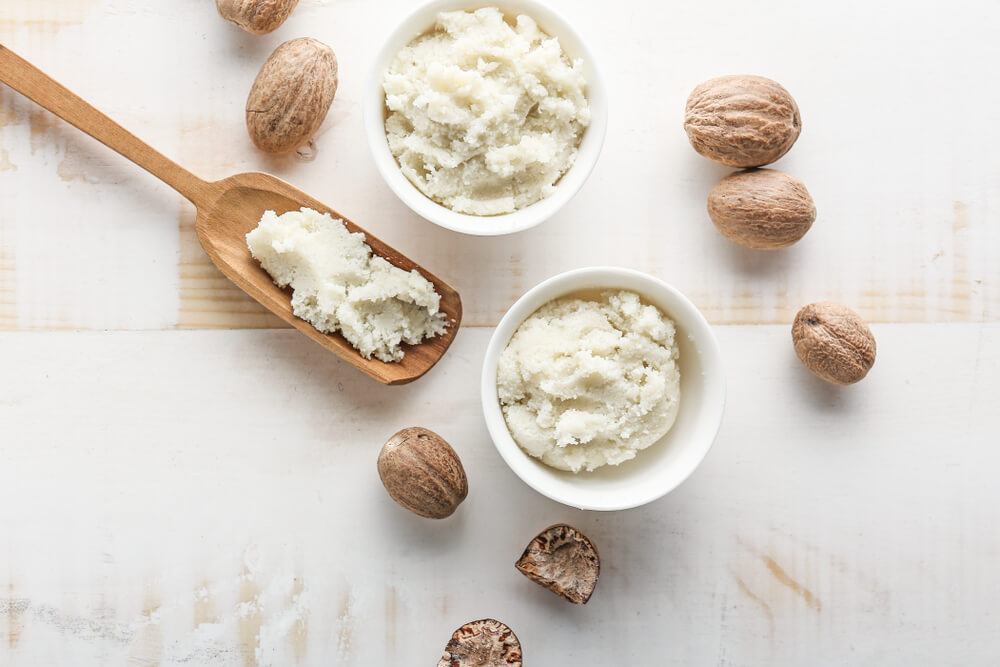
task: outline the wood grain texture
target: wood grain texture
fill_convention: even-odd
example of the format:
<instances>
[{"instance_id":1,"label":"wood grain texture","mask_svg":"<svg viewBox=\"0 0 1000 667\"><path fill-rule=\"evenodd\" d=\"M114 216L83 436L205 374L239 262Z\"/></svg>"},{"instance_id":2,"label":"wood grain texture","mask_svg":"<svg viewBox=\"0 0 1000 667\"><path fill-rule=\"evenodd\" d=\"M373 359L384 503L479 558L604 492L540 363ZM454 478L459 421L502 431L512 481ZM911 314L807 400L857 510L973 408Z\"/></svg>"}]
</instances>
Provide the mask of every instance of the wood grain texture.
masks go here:
<instances>
[{"instance_id":1,"label":"wood grain texture","mask_svg":"<svg viewBox=\"0 0 1000 667\"><path fill-rule=\"evenodd\" d=\"M377 4L303 0L286 23L269 36L246 35L220 19L211 3L108 0L6 0L0 7L0 38L180 162L211 180L244 171L272 172L331 205L435 272L465 295L467 325L494 325L513 301L531 286L562 270L597 264L621 265L650 272L682 289L716 323L789 323L803 304L823 299L844 302L871 322L1000 322L1000 153L982 148L1000 144L1000 89L981 83L991 80L990 64L1000 60L1000 15L988 0L959 0L945 13L929 7L851 0L798 12L763 11L735 0L687 7L625 5L612 21L602 5L550 0L571 19L600 58L614 104L605 149L587 186L559 215L537 229L504 239L464 238L420 220L394 198L374 169L361 128L360 100L367 71L382 38L411 5L404 0ZM0 87L0 105L10 122L0 128L0 145L17 170L0 171L1 225L16 239L17 317L0 322L6 328L160 329L181 326L272 326L259 312L238 312L227 292L193 291L189 268L179 249L194 240L190 226L180 229L175 198L116 158L58 126L32 133L30 109ZM685 98L699 81L738 71L769 76L790 90L802 110L803 132L793 149L774 166L806 182L818 208L818 220L802 243L773 255L735 248L713 228L705 207L709 190L728 170L700 157L690 147L682 127ZM316 138L315 159L273 158L256 151L246 136L243 105L257 70L278 43L305 34L330 44L339 55L341 83L326 122ZM43 263L104 267L42 279ZM55 235L65 240L66 252L40 251ZM648 85L649 62L684 65L657 69L655 86ZM40 220L34 205L41 197L52 210ZM92 302L86 296L95 287L112 298ZM131 286L139 275L145 296Z\"/></svg>"},{"instance_id":2,"label":"wood grain texture","mask_svg":"<svg viewBox=\"0 0 1000 667\"><path fill-rule=\"evenodd\" d=\"M310 338L368 375L385 384L403 384L417 379L433 366L450 345L456 334L462 318L462 306L458 293L431 273L320 202L275 177L261 173L244 173L210 183L197 177L156 151L57 82L0 44L0 80L149 172L172 187L197 206L196 232L202 247L221 272L256 301ZM345 338L338 334L323 334L293 314L290 291L281 289L251 256L246 241L246 234L255 228L265 211L281 213L307 208L327 213L342 221L351 233L363 233L372 252L406 271L417 270L430 281L441 298L440 309L446 318L447 331L418 345L406 345L404 358L394 364L363 358ZM63 180L70 180L60 171Z\"/></svg>"},{"instance_id":3,"label":"wood grain texture","mask_svg":"<svg viewBox=\"0 0 1000 667\"><path fill-rule=\"evenodd\" d=\"M16 298L16 261L12 249L14 244L0 235L0 327L11 329L16 328L17 323Z\"/></svg>"},{"instance_id":4,"label":"wood grain texture","mask_svg":"<svg viewBox=\"0 0 1000 667\"><path fill-rule=\"evenodd\" d=\"M183 329L277 328L284 328L289 326L275 314L253 299L222 274L203 250L196 233L196 210L185 204L179 215L180 254L179 267L180 310L177 315L177 327Z\"/></svg>"},{"instance_id":5,"label":"wood grain texture","mask_svg":"<svg viewBox=\"0 0 1000 667\"><path fill-rule=\"evenodd\" d=\"M1000 325L875 325L881 354L869 377L848 389L827 385L800 367L785 326L717 327L730 387L727 413L718 441L698 471L676 491L646 508L608 514L570 510L531 491L502 463L483 426L477 386L490 330L466 329L448 355L419 383L391 389L368 380L293 331L0 333L0 424L0 520L8 548L0 549L0 664L142 665L433 665L452 631L468 620L492 615L513 627L533 665L639 665L992 665L999 651L994 610L1000 591L1000 494L994 476L1000 461L995 435L1000 429ZM467 471L470 494L450 519L429 522L394 504L380 484L375 466L380 447L395 430L417 424L449 440ZM601 552L601 580L586 607L571 606L519 574L512 565L536 532L561 521L585 531Z\"/></svg>"}]
</instances>

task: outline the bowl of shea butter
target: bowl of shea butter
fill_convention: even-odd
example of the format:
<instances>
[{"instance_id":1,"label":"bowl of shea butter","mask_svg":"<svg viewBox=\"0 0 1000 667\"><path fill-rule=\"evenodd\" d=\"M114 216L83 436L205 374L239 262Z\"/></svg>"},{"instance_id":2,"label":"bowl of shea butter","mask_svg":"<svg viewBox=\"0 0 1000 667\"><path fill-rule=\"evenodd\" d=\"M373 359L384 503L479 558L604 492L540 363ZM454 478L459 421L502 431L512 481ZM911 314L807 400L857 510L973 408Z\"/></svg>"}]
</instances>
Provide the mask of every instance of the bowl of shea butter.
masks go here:
<instances>
[{"instance_id":1,"label":"bowl of shea butter","mask_svg":"<svg viewBox=\"0 0 1000 667\"><path fill-rule=\"evenodd\" d=\"M560 274L531 289L508 310L492 336L485 357L481 380L482 403L488 431L504 461L524 482L547 497L575 508L595 510L620 510L640 506L662 497L689 477L706 456L721 426L725 400L725 379L718 344L706 319L682 293L659 279L637 271L611 267L591 267Z\"/></svg>"},{"instance_id":2,"label":"bowl of shea butter","mask_svg":"<svg viewBox=\"0 0 1000 667\"><path fill-rule=\"evenodd\" d=\"M366 136L378 170L399 199L420 216L447 229L473 235L501 235L528 229L551 217L579 191L595 165L602 146L607 124L607 95L594 59L582 39L564 19L537 0L512 0L493 5L457 0L436 0L418 8L398 25L379 51L364 92L364 120Z\"/></svg>"}]
</instances>

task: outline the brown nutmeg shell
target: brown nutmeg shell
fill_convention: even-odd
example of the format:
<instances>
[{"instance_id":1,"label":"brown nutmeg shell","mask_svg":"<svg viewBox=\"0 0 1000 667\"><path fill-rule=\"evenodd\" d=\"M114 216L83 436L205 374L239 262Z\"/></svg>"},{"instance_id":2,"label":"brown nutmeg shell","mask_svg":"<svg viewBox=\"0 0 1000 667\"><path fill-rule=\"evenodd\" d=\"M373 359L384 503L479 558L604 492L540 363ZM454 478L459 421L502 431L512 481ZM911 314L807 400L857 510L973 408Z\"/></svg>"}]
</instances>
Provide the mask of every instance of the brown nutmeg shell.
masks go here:
<instances>
[{"instance_id":1,"label":"brown nutmeg shell","mask_svg":"<svg viewBox=\"0 0 1000 667\"><path fill-rule=\"evenodd\" d=\"M463 467L457 454L443 438L429 430L417 427L400 430L383 446L377 461L378 473L388 493L397 503L419 516L435 519L442 519L451 515L468 494L468 481Z\"/></svg>"},{"instance_id":2,"label":"brown nutmeg shell","mask_svg":"<svg viewBox=\"0 0 1000 667\"><path fill-rule=\"evenodd\" d=\"M850 385L863 379L872 367L876 357L876 342L868 326L858 314L846 306L830 302L818 302L803 307L797 314L792 327L793 344L797 355L805 367L823 380L839 385Z\"/></svg>"},{"instance_id":3,"label":"brown nutmeg shell","mask_svg":"<svg viewBox=\"0 0 1000 667\"><path fill-rule=\"evenodd\" d=\"M245 118L249 135L259 149L272 153L290 152L306 144L322 124L333 101L338 85L338 62L332 49L320 41L310 38L297 38L279 45L264 63L253 84L247 100Z\"/></svg>"},{"instance_id":4,"label":"brown nutmeg shell","mask_svg":"<svg viewBox=\"0 0 1000 667\"><path fill-rule=\"evenodd\" d=\"M454 632L437 667L522 667L522 651L520 643L513 631L505 624L494 619L484 619L464 624Z\"/></svg>"},{"instance_id":5,"label":"brown nutmeg shell","mask_svg":"<svg viewBox=\"0 0 1000 667\"><path fill-rule=\"evenodd\" d=\"M684 126L691 144L698 153L714 161L733 167L757 167L772 163L787 153L800 135L802 124L798 107L793 97L783 86L768 78L750 75L731 75L711 79L697 86L689 96L686 107Z\"/></svg>"},{"instance_id":6,"label":"brown nutmeg shell","mask_svg":"<svg viewBox=\"0 0 1000 667\"><path fill-rule=\"evenodd\" d=\"M219 13L226 20L238 26L251 34L267 34L278 28L289 16L298 4L298 0L216 0Z\"/></svg>"},{"instance_id":7,"label":"brown nutmeg shell","mask_svg":"<svg viewBox=\"0 0 1000 667\"><path fill-rule=\"evenodd\" d=\"M811 196L803 183L790 175L771 169L755 169L734 173L721 180L713 187L708 199L708 213L718 230L730 240L747 247L759 249L775 249L787 247L799 241L811 227L818 213Z\"/></svg>"}]
</instances>

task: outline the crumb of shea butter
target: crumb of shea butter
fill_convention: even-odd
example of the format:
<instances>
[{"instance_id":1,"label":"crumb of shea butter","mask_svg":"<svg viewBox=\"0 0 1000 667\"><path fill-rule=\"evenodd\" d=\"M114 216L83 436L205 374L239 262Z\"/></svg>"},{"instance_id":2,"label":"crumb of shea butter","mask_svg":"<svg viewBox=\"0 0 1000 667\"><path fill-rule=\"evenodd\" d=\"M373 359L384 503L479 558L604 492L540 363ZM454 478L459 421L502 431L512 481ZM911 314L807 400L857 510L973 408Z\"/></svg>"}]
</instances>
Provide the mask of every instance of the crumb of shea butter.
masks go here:
<instances>
[{"instance_id":1,"label":"crumb of shea butter","mask_svg":"<svg viewBox=\"0 0 1000 667\"><path fill-rule=\"evenodd\" d=\"M278 215L271 211L265 212L257 228L247 234L247 243L252 254L280 287L291 286L293 291L291 302L294 314L324 333L340 332L366 359L376 358L385 362L400 361L404 356L401 343L415 344L444 332L447 325L444 314L439 312L440 296L429 281L415 270L407 272L374 255L362 233L349 233L343 221L307 208Z\"/></svg>"},{"instance_id":2,"label":"crumb of shea butter","mask_svg":"<svg viewBox=\"0 0 1000 667\"><path fill-rule=\"evenodd\" d=\"M664 436L675 422L680 399L680 381L674 323L654 306L643 304L637 294L627 291L607 291L596 301L564 297L545 304L522 323L499 358L498 368L498 397L511 435L523 450L553 467L574 472L618 464L631 459Z\"/></svg>"}]
</instances>

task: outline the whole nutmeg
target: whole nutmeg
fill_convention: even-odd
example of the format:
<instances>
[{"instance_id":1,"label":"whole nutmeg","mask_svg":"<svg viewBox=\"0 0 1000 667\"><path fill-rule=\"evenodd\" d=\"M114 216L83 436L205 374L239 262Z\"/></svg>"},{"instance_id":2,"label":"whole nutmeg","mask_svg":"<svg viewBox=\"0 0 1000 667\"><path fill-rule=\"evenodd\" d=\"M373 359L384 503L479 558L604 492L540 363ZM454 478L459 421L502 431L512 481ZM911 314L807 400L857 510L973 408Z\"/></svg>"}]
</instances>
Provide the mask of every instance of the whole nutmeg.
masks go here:
<instances>
[{"instance_id":1,"label":"whole nutmeg","mask_svg":"<svg viewBox=\"0 0 1000 667\"><path fill-rule=\"evenodd\" d=\"M516 569L533 581L546 588L568 601L577 604L586 604L594 591L600 571L600 561L598 552L592 541L579 530L565 524L557 524L545 529L530 542L515 565Z\"/></svg>"},{"instance_id":2,"label":"whole nutmeg","mask_svg":"<svg viewBox=\"0 0 1000 667\"><path fill-rule=\"evenodd\" d=\"M711 79L697 86L690 95L687 102L684 125L690 142L698 153L712 160L732 167L757 167L777 161L792 147L801 132L801 118L797 104L787 90L775 81L764 77L749 75L731 75Z\"/></svg>"},{"instance_id":3,"label":"whole nutmeg","mask_svg":"<svg viewBox=\"0 0 1000 667\"><path fill-rule=\"evenodd\" d=\"M825 381L840 385L849 385L859 381L865 377L873 365L876 357L876 342L868 326L858 314L846 306L830 302L818 302L803 307L797 314L792 327L793 344L797 355L806 368Z\"/></svg>"},{"instance_id":4,"label":"whole nutmeg","mask_svg":"<svg viewBox=\"0 0 1000 667\"><path fill-rule=\"evenodd\" d=\"M418 515L427 518L442 519L451 515L468 494L468 481L459 457L446 441L434 432L418 427L411 427L399 431L383 446L377 461L378 472L382 482L390 496L400 505Z\"/></svg>"},{"instance_id":5,"label":"whole nutmeg","mask_svg":"<svg viewBox=\"0 0 1000 667\"><path fill-rule=\"evenodd\" d=\"M332 49L318 40L310 38L297 38L283 43L270 55L255 79L246 104L246 122L249 134L255 145L262 150L273 153L289 152L305 145L321 125L333 101L338 85L338 61Z\"/></svg>"},{"instance_id":6,"label":"whole nutmeg","mask_svg":"<svg viewBox=\"0 0 1000 667\"><path fill-rule=\"evenodd\" d=\"M453 633L438 664L438 667L522 667L522 651L520 643L513 631L505 624L494 619L483 619L464 624Z\"/></svg>"},{"instance_id":7,"label":"whole nutmeg","mask_svg":"<svg viewBox=\"0 0 1000 667\"><path fill-rule=\"evenodd\" d=\"M226 20L253 34L265 34L274 31L287 19L297 5L298 0L216 0L219 13Z\"/></svg>"},{"instance_id":8,"label":"whole nutmeg","mask_svg":"<svg viewBox=\"0 0 1000 667\"><path fill-rule=\"evenodd\" d=\"M771 169L760 169L734 173L723 179L712 188L708 200L708 213L718 230L727 238L739 244L755 249L775 249L789 246L800 240L811 227L816 217L816 209L813 200L803 183L790 175Z\"/></svg>"}]
</instances>

